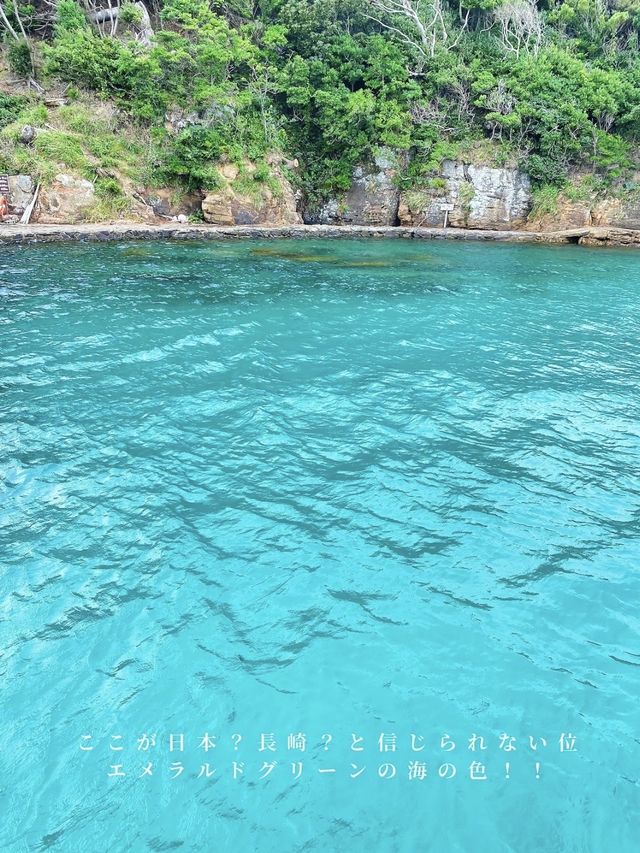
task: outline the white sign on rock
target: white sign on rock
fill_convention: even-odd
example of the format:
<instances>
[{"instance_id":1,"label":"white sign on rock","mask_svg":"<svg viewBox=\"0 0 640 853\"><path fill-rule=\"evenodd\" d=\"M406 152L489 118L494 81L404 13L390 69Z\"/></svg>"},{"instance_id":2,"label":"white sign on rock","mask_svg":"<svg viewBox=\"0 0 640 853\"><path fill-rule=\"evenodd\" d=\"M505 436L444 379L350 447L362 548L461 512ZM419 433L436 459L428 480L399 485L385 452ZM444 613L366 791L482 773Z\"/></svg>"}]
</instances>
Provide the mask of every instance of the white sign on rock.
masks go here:
<instances>
[{"instance_id":1,"label":"white sign on rock","mask_svg":"<svg viewBox=\"0 0 640 853\"><path fill-rule=\"evenodd\" d=\"M444 220L443 227L446 228L448 223L448 213L454 209L454 205L450 203L441 203L440 208L444 213Z\"/></svg>"}]
</instances>

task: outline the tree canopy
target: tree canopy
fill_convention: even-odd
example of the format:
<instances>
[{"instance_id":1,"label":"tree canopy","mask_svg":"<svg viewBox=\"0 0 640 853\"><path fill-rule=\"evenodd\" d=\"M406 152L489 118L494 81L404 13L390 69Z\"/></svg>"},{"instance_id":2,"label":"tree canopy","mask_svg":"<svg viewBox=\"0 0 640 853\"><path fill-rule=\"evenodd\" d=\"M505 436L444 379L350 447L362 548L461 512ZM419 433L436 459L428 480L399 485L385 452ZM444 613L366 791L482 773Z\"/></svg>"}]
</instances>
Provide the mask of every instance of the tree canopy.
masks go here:
<instances>
[{"instance_id":1,"label":"tree canopy","mask_svg":"<svg viewBox=\"0 0 640 853\"><path fill-rule=\"evenodd\" d=\"M354 165L371 157L382 146L412 150L413 156L406 180L419 180L442 156L489 139L497 156L517 161L537 183L562 185L571 166L584 166L606 178L619 176L631 165L640 130L640 0L255 0L151 0L147 2L84 0L44 0L27 5L13 0L0 0L0 21L10 64L16 74L58 79L111 99L134 120L149 127L158 143L157 169L167 178L195 187L211 178L211 165L222 157L260 159L274 149L299 157L308 191L321 196L348 186ZM165 115L175 108L194 116L177 134L165 130ZM12 106L0 103L0 116Z\"/></svg>"}]
</instances>

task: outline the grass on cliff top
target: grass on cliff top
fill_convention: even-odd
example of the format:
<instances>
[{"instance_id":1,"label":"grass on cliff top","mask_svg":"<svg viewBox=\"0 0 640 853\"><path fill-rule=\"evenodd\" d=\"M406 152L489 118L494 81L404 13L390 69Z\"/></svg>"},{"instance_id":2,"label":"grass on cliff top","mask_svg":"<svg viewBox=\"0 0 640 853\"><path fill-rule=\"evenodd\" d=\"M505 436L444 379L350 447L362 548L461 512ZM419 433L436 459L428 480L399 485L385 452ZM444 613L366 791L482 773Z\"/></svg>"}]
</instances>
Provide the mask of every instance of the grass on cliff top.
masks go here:
<instances>
[{"instance_id":1,"label":"grass on cliff top","mask_svg":"<svg viewBox=\"0 0 640 853\"><path fill-rule=\"evenodd\" d=\"M95 185L96 202L86 216L91 222L125 217L131 206L130 191L148 180L150 141L143 130L125 122L113 107L88 95L77 95L77 99L63 106L48 106L31 93L8 94L0 89L0 174L25 174L44 186L50 185L60 172L89 180ZM27 124L34 128L36 136L30 144L20 143L20 134Z\"/></svg>"},{"instance_id":2,"label":"grass on cliff top","mask_svg":"<svg viewBox=\"0 0 640 853\"><path fill-rule=\"evenodd\" d=\"M604 177L593 174L575 175L571 181L567 181L561 186L547 184L534 188L531 218L535 220L546 216L551 217L555 216L563 203L575 203L584 202L586 206L593 206L599 201L606 198L613 199L618 198L632 200L640 197L640 183L630 180L612 186Z\"/></svg>"},{"instance_id":3,"label":"grass on cliff top","mask_svg":"<svg viewBox=\"0 0 640 853\"><path fill-rule=\"evenodd\" d=\"M105 171L137 180L146 156L147 145L140 131L121 125L113 111L104 104L78 102L59 107L48 107L43 103L24 97L22 109L16 112L14 107L12 120L0 127L0 172L15 174L29 174L37 183L50 184L58 173L65 172L92 180ZM32 144L25 145L18 140L25 125L31 125L37 132Z\"/></svg>"},{"instance_id":4,"label":"grass on cliff top","mask_svg":"<svg viewBox=\"0 0 640 853\"><path fill-rule=\"evenodd\" d=\"M90 219L97 220L124 216L131 204L127 196L140 187L175 187L177 195L185 190L177 181L168 180L161 167L168 150L163 128L143 128L128 121L110 102L101 100L85 92L67 91L74 99L64 106L47 106L41 99L24 89L18 94L4 92L0 72L0 174L25 174L44 186L50 185L58 174L63 173L92 181L95 186L97 199L94 211L89 212ZM239 172L232 184L235 191L251 198L257 204L262 202L266 187L276 199L283 192L280 184L265 162L253 164L241 159L238 163ZM31 144L20 143L20 135L26 125L32 126L37 133ZM211 190L223 186L216 164L211 166Z\"/></svg>"}]
</instances>

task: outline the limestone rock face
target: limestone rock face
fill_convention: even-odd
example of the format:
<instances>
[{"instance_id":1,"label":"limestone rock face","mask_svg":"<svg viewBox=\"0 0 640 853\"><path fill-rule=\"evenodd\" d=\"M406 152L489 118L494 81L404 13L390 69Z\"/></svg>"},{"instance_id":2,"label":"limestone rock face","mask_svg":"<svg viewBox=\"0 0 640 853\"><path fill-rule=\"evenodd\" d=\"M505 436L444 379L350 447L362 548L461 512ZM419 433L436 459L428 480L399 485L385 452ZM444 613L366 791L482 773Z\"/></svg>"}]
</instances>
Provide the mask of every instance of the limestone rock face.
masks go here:
<instances>
[{"instance_id":1,"label":"limestone rock face","mask_svg":"<svg viewBox=\"0 0 640 853\"><path fill-rule=\"evenodd\" d=\"M627 246L640 247L640 229L604 228L592 228L578 240L579 245L592 246Z\"/></svg>"},{"instance_id":2,"label":"limestone rock face","mask_svg":"<svg viewBox=\"0 0 640 853\"><path fill-rule=\"evenodd\" d=\"M397 178L400 170L406 161L407 153L401 152L397 153L388 149L383 149L371 164L358 166L354 169L352 183L348 191L341 196L332 198L320 206L312 207L304 210L304 221L309 224L360 225L388 226L397 224L400 195L397 183Z\"/></svg>"},{"instance_id":3,"label":"limestone rock face","mask_svg":"<svg viewBox=\"0 0 640 853\"><path fill-rule=\"evenodd\" d=\"M592 220L594 225L634 230L640 230L640 198L636 193L635 196L629 196L623 199L605 199L595 205L592 211Z\"/></svg>"},{"instance_id":4,"label":"limestone rock face","mask_svg":"<svg viewBox=\"0 0 640 853\"><path fill-rule=\"evenodd\" d=\"M530 218L529 225L532 229L540 231L550 231L565 230L584 227L594 224L592 217L591 201L571 201L560 194L557 204L557 209L544 215Z\"/></svg>"},{"instance_id":5,"label":"limestone rock face","mask_svg":"<svg viewBox=\"0 0 640 853\"><path fill-rule=\"evenodd\" d=\"M188 216L200 210L202 197L200 193L179 193L175 189L155 188L151 190L143 190L140 195L156 216L167 218L183 215Z\"/></svg>"},{"instance_id":6,"label":"limestone rock face","mask_svg":"<svg viewBox=\"0 0 640 853\"><path fill-rule=\"evenodd\" d=\"M9 196L9 202L16 211L23 211L31 200L35 188L31 177L27 175L17 175L13 176L8 176Z\"/></svg>"},{"instance_id":7,"label":"limestone rock face","mask_svg":"<svg viewBox=\"0 0 640 853\"><path fill-rule=\"evenodd\" d=\"M84 220L95 201L94 187L91 181L64 174L58 174L52 185L41 189L33 220L42 223L76 223Z\"/></svg>"},{"instance_id":8,"label":"limestone rock face","mask_svg":"<svg viewBox=\"0 0 640 853\"><path fill-rule=\"evenodd\" d=\"M225 197L224 193L217 192L213 193L208 193L202 203L202 210L205 221L217 225L235 225L235 214L232 207L233 201L231 198ZM237 213L242 217L242 207Z\"/></svg>"},{"instance_id":9,"label":"limestone rock face","mask_svg":"<svg viewBox=\"0 0 640 853\"><path fill-rule=\"evenodd\" d=\"M497 168L445 160L442 164L440 174L432 183L432 187L418 191L410 191L401 194L398 216L401 225L438 227L444 224L443 204L453 205L453 209L448 212L448 226L500 230L518 229L524 225L532 203L531 183L527 175L516 168Z\"/></svg>"},{"instance_id":10,"label":"limestone rock face","mask_svg":"<svg viewBox=\"0 0 640 853\"><path fill-rule=\"evenodd\" d=\"M257 180L255 165L248 162L244 163L242 169L231 163L222 163L218 169L221 187L207 192L202 202L202 211L205 221L217 225L286 225L301 224L302 218L298 211L299 197L283 170L283 166L297 168L297 161L287 161L273 155L267 161L269 168L269 174L267 178Z\"/></svg>"},{"instance_id":11,"label":"limestone rock face","mask_svg":"<svg viewBox=\"0 0 640 853\"><path fill-rule=\"evenodd\" d=\"M563 230L588 226L617 229L640 230L640 198L631 195L621 198L611 196L586 198L574 201L560 192L555 210L541 217L531 218L528 226L535 230L546 231Z\"/></svg>"}]
</instances>

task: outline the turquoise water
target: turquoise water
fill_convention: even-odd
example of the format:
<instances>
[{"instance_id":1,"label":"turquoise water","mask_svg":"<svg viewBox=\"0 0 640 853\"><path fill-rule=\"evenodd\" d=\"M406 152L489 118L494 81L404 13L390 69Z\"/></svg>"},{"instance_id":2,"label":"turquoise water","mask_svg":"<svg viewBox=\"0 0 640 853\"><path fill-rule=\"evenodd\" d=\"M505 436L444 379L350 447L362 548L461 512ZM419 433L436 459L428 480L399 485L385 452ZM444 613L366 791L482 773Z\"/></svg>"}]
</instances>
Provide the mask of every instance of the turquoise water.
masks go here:
<instances>
[{"instance_id":1,"label":"turquoise water","mask_svg":"<svg viewBox=\"0 0 640 853\"><path fill-rule=\"evenodd\" d=\"M0 848L12 851L426 851L480 851L637 851L639 791L640 290L638 254L567 247L396 242L310 242L84 245L3 249L0 258L0 500L2 735L0 751Z\"/></svg>"}]
</instances>

